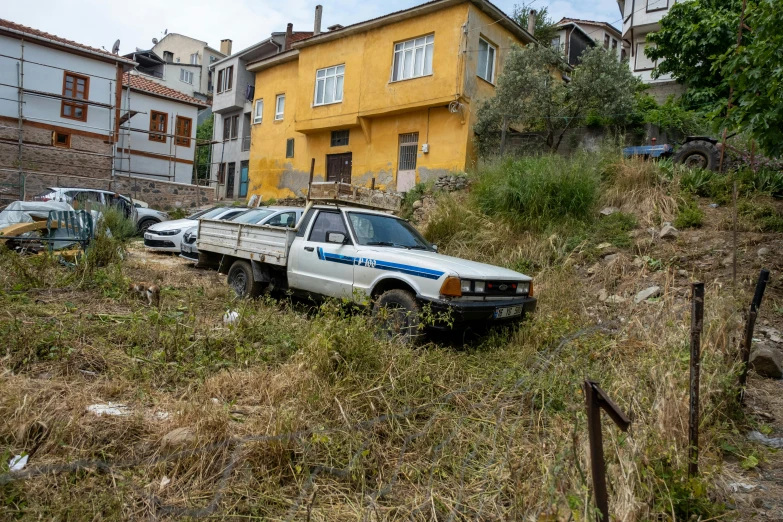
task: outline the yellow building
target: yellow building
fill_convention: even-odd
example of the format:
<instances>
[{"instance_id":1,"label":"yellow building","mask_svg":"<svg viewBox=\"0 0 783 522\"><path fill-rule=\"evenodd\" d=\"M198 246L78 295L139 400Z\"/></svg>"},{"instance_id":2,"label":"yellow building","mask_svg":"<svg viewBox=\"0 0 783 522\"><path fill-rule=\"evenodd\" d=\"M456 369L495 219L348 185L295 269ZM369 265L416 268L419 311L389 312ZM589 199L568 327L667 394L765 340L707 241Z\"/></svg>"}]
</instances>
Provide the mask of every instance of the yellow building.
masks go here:
<instances>
[{"instance_id":1,"label":"yellow building","mask_svg":"<svg viewBox=\"0 0 783 522\"><path fill-rule=\"evenodd\" d=\"M472 129L480 101L494 95L495 83L507 52L513 44L523 45L534 40L530 34L487 0L434 0L422 5L365 22L322 33L292 44L290 50L247 65L248 70L256 75L249 171L249 195L260 195L262 199L305 196L313 163L315 181L342 181L369 186L374 178L377 187L405 192L416 183L434 179L445 173L463 171L473 162Z\"/></svg>"}]
</instances>

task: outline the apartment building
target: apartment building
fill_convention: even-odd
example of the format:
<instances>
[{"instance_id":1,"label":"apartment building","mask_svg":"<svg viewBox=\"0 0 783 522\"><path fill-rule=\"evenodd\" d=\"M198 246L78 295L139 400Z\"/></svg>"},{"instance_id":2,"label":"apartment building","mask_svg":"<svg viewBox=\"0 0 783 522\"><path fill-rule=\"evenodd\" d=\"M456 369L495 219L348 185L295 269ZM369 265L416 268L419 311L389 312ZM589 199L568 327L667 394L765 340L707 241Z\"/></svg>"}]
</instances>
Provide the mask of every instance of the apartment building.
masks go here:
<instances>
[{"instance_id":1,"label":"apartment building","mask_svg":"<svg viewBox=\"0 0 783 522\"><path fill-rule=\"evenodd\" d=\"M556 25L558 29L556 36L551 40L551 45L562 52L571 66L578 66L580 54L589 47L602 46L620 59L625 60L628 56L630 47L623 39L619 30L610 24L604 22L567 18L563 18Z\"/></svg>"},{"instance_id":2,"label":"apartment building","mask_svg":"<svg viewBox=\"0 0 783 522\"><path fill-rule=\"evenodd\" d=\"M211 154L211 178L215 183L218 197L222 199L243 199L247 197L248 189L252 121L252 105L255 89L255 74L247 70L247 64L275 55L288 49L292 43L311 36L313 32L293 32L293 24L288 24L287 32L276 32L266 39L227 57L216 61L211 66L211 75L217 79L211 108L214 115L213 132L213 142Z\"/></svg>"},{"instance_id":3,"label":"apartment building","mask_svg":"<svg viewBox=\"0 0 783 522\"><path fill-rule=\"evenodd\" d=\"M255 74L248 193L267 199L306 195L312 165L315 180L340 181L406 192L418 182L434 179L445 173L464 171L475 159L472 128L476 118L476 107L485 99L494 95L496 82L510 47L535 41L532 35L487 0L435 0L365 22L321 32L317 15L314 36L293 43L289 50L247 64L247 70Z\"/></svg>"}]
</instances>

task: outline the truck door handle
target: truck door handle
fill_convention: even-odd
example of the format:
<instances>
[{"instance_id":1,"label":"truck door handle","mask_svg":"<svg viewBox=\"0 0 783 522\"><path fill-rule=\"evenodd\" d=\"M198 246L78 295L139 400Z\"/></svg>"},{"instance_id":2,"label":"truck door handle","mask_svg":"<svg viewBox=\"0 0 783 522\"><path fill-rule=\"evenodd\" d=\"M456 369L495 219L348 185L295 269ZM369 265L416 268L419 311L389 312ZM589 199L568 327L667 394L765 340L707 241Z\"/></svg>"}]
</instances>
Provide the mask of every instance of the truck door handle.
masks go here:
<instances>
[{"instance_id":1,"label":"truck door handle","mask_svg":"<svg viewBox=\"0 0 783 522\"><path fill-rule=\"evenodd\" d=\"M305 250L309 252L313 252L314 251L314 247L304 247L304 251Z\"/></svg>"}]
</instances>

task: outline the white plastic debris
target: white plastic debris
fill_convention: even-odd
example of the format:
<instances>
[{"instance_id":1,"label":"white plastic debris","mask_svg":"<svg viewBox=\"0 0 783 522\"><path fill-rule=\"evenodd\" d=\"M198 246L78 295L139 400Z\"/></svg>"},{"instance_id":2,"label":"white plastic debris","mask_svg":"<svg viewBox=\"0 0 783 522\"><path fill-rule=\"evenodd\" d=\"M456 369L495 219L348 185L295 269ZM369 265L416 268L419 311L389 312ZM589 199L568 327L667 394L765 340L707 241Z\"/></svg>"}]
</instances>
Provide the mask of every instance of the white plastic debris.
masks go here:
<instances>
[{"instance_id":1,"label":"white plastic debris","mask_svg":"<svg viewBox=\"0 0 783 522\"><path fill-rule=\"evenodd\" d=\"M28 461L29 455L17 455L10 459L9 464L9 471L21 471L26 465Z\"/></svg>"},{"instance_id":2,"label":"white plastic debris","mask_svg":"<svg viewBox=\"0 0 783 522\"><path fill-rule=\"evenodd\" d=\"M154 413L154 417L158 420L162 420L161 421L169 419L171 415L168 411L159 410Z\"/></svg>"},{"instance_id":3,"label":"white plastic debris","mask_svg":"<svg viewBox=\"0 0 783 522\"><path fill-rule=\"evenodd\" d=\"M229 311L224 314L223 318L224 324L230 325L235 323L238 322L239 318L239 313L236 311Z\"/></svg>"},{"instance_id":4,"label":"white plastic debris","mask_svg":"<svg viewBox=\"0 0 783 522\"><path fill-rule=\"evenodd\" d=\"M131 413L130 409L126 405L112 402L110 402L103 404L92 404L87 407L86 410L99 416L105 415L116 416L125 416Z\"/></svg>"},{"instance_id":5,"label":"white plastic debris","mask_svg":"<svg viewBox=\"0 0 783 522\"><path fill-rule=\"evenodd\" d=\"M160 482L159 487L159 491L162 491L171 481L171 479L166 476L163 476Z\"/></svg>"},{"instance_id":6,"label":"white plastic debris","mask_svg":"<svg viewBox=\"0 0 783 522\"><path fill-rule=\"evenodd\" d=\"M730 483L729 488L734 492L738 492L741 490L745 492L750 492L757 488L758 486L752 484L737 482L735 483Z\"/></svg>"}]
</instances>

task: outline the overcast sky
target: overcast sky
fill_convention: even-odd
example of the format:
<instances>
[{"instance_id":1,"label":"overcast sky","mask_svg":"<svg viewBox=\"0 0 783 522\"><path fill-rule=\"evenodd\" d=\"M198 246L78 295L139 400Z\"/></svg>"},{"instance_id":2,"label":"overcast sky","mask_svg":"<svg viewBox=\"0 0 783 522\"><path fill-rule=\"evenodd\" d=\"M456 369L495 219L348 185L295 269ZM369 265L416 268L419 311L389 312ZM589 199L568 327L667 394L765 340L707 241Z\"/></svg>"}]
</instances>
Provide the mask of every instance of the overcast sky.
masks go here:
<instances>
[{"instance_id":1,"label":"overcast sky","mask_svg":"<svg viewBox=\"0 0 783 522\"><path fill-rule=\"evenodd\" d=\"M116 39L121 39L120 53L124 54L134 51L136 47L147 49L152 46L151 38L162 38L165 29L206 41L211 47L219 49L220 39L232 39L234 52L267 38L274 31L285 31L287 22L292 22L295 30L312 30L314 6L320 3L324 6L323 29L336 23L347 25L423 3L424 0L174 0L138 0L128 1L106 0L9 0L1 2L0 17L98 48L104 47L109 50ZM616 0L533 0L533 9L548 6L550 14L555 21L564 16L609 22L618 27L620 15ZM493 0L495 4L509 14L524 0Z\"/></svg>"}]
</instances>

